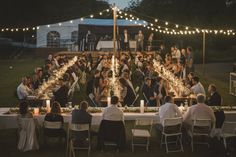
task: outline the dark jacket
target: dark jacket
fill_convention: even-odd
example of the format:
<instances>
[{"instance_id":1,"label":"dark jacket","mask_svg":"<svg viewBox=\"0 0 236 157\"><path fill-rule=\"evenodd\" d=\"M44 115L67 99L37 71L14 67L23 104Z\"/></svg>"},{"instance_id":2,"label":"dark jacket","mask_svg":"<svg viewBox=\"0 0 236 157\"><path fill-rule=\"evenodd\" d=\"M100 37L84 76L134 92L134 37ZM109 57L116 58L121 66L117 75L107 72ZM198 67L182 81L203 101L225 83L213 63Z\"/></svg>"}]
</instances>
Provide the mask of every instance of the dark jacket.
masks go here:
<instances>
[{"instance_id":1,"label":"dark jacket","mask_svg":"<svg viewBox=\"0 0 236 157\"><path fill-rule=\"evenodd\" d=\"M68 94L69 88L65 85L64 85L60 87L57 91L53 93L55 97L55 101L58 101L60 103L61 107L66 107L66 105L68 101Z\"/></svg>"},{"instance_id":2,"label":"dark jacket","mask_svg":"<svg viewBox=\"0 0 236 157\"><path fill-rule=\"evenodd\" d=\"M125 87L127 87L127 93L125 97L124 98L124 105L128 105L127 106L133 105L132 104L136 97L136 95L131 87L129 85Z\"/></svg>"},{"instance_id":3,"label":"dark jacket","mask_svg":"<svg viewBox=\"0 0 236 157\"><path fill-rule=\"evenodd\" d=\"M99 128L98 137L98 149L103 149L104 146L104 142L107 141L113 142L117 144L119 150L121 151L125 149L126 145L126 136L125 129L123 121L116 121L102 120L102 121Z\"/></svg>"},{"instance_id":4,"label":"dark jacket","mask_svg":"<svg viewBox=\"0 0 236 157\"><path fill-rule=\"evenodd\" d=\"M221 104L221 97L218 92L216 92L212 94L208 99L208 103L206 103L210 106L220 106Z\"/></svg>"}]
</instances>

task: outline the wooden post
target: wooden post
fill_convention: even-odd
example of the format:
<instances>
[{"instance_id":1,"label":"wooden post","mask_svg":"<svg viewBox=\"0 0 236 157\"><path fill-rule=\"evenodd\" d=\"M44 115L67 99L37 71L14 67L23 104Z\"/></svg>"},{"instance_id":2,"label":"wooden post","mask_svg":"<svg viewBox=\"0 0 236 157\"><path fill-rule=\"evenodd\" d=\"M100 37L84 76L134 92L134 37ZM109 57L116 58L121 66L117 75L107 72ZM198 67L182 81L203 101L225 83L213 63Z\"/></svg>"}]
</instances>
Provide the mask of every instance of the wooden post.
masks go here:
<instances>
[{"instance_id":1,"label":"wooden post","mask_svg":"<svg viewBox=\"0 0 236 157\"><path fill-rule=\"evenodd\" d=\"M205 42L206 42L205 39L206 41L205 31L203 31L203 64L202 62L203 70L203 75L205 75L205 49L206 51Z\"/></svg>"},{"instance_id":2,"label":"wooden post","mask_svg":"<svg viewBox=\"0 0 236 157\"><path fill-rule=\"evenodd\" d=\"M116 26L117 20L116 13L117 15L116 11L117 13L117 7L115 6L115 2L113 5L113 54L115 58L116 56L116 46L117 48L116 41L116 28L117 30Z\"/></svg>"}]
</instances>

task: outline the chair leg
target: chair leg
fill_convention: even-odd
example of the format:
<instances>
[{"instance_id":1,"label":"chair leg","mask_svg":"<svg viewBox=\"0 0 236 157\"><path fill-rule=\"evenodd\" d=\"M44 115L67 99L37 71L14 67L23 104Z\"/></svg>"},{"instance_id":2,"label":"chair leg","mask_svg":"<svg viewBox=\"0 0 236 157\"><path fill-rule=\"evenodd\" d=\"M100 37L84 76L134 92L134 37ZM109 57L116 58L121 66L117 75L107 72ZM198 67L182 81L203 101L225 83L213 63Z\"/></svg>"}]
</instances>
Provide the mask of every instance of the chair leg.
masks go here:
<instances>
[{"instance_id":1,"label":"chair leg","mask_svg":"<svg viewBox=\"0 0 236 157\"><path fill-rule=\"evenodd\" d=\"M226 139L227 138L223 137L223 141L225 149L226 151L227 148L227 144Z\"/></svg>"},{"instance_id":2,"label":"chair leg","mask_svg":"<svg viewBox=\"0 0 236 157\"><path fill-rule=\"evenodd\" d=\"M193 153L193 135L191 138L191 147Z\"/></svg>"},{"instance_id":3,"label":"chair leg","mask_svg":"<svg viewBox=\"0 0 236 157\"><path fill-rule=\"evenodd\" d=\"M131 144L132 152L134 152L134 137L132 135Z\"/></svg>"},{"instance_id":4,"label":"chair leg","mask_svg":"<svg viewBox=\"0 0 236 157\"><path fill-rule=\"evenodd\" d=\"M167 140L167 136L165 136L165 142L166 148L166 152L169 153Z\"/></svg>"},{"instance_id":5,"label":"chair leg","mask_svg":"<svg viewBox=\"0 0 236 157\"><path fill-rule=\"evenodd\" d=\"M162 148L163 140L163 135L162 133L161 140L160 148Z\"/></svg>"},{"instance_id":6,"label":"chair leg","mask_svg":"<svg viewBox=\"0 0 236 157\"><path fill-rule=\"evenodd\" d=\"M181 151L184 152L182 142L182 135L181 133L179 140L181 148Z\"/></svg>"},{"instance_id":7,"label":"chair leg","mask_svg":"<svg viewBox=\"0 0 236 157\"><path fill-rule=\"evenodd\" d=\"M149 150L149 138L147 138L147 142L146 149L147 153Z\"/></svg>"}]
</instances>

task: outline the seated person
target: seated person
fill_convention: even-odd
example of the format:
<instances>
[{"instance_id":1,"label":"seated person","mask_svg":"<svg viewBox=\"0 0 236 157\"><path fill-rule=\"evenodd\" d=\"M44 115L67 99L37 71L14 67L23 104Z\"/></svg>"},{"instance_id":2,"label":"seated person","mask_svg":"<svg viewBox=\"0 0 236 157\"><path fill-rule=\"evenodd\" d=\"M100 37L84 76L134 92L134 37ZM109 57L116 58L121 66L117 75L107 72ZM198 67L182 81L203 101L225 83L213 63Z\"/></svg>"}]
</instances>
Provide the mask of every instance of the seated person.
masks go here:
<instances>
[{"instance_id":1,"label":"seated person","mask_svg":"<svg viewBox=\"0 0 236 157\"><path fill-rule=\"evenodd\" d=\"M208 88L208 91L210 95L208 98L207 103L209 106L220 106L221 104L222 99L221 98L220 94L218 93L215 85L214 84L210 84Z\"/></svg>"},{"instance_id":2,"label":"seated person","mask_svg":"<svg viewBox=\"0 0 236 157\"><path fill-rule=\"evenodd\" d=\"M61 86L57 91L53 92L53 93L55 97L55 101L59 102L59 104L63 107L65 107L68 101L68 94L69 88L67 84L62 80L60 80L60 84Z\"/></svg>"},{"instance_id":3,"label":"seated person","mask_svg":"<svg viewBox=\"0 0 236 157\"><path fill-rule=\"evenodd\" d=\"M22 80L21 84L17 87L17 95L19 99L19 100L23 100L27 98L27 96L29 96L32 92L32 91L27 85L28 81L26 77L23 77Z\"/></svg>"},{"instance_id":4,"label":"seated person","mask_svg":"<svg viewBox=\"0 0 236 157\"><path fill-rule=\"evenodd\" d=\"M84 101L83 100L80 104L80 108L78 109L74 109L72 112L72 119L71 123L74 124L90 124L91 126L92 115L87 112L88 104L88 102ZM87 137L87 131L83 131L85 132L77 132L79 133L72 132L72 136L74 136L79 144L82 144Z\"/></svg>"},{"instance_id":5,"label":"seated person","mask_svg":"<svg viewBox=\"0 0 236 157\"><path fill-rule=\"evenodd\" d=\"M119 104L119 98L116 96L112 96L111 99L111 105L105 108L104 109L102 116L103 121L104 120L115 121L124 121L124 115L122 110L118 108Z\"/></svg>"},{"instance_id":6,"label":"seated person","mask_svg":"<svg viewBox=\"0 0 236 157\"><path fill-rule=\"evenodd\" d=\"M205 104L205 95L201 94L198 94L197 97L197 104L190 107L184 115L183 117L183 121L186 126L187 131L189 129L190 129L193 122L193 120L198 119L210 119L213 127L215 123L215 117L213 109Z\"/></svg>"},{"instance_id":7,"label":"seated person","mask_svg":"<svg viewBox=\"0 0 236 157\"><path fill-rule=\"evenodd\" d=\"M175 102L174 101L172 97L170 96L166 96L165 99L165 105L164 103L161 107L160 105L159 112L160 121L162 126L164 125L164 120L168 118L171 118L182 117L182 115L177 105L173 103Z\"/></svg>"},{"instance_id":8,"label":"seated person","mask_svg":"<svg viewBox=\"0 0 236 157\"><path fill-rule=\"evenodd\" d=\"M132 105L132 104L134 101L136 97L136 95L132 89L132 88L127 82L124 78L120 78L119 81L122 89L120 90L121 96L123 103L123 105L127 105L128 106Z\"/></svg>"},{"instance_id":9,"label":"seated person","mask_svg":"<svg viewBox=\"0 0 236 157\"><path fill-rule=\"evenodd\" d=\"M21 103L20 101L19 108L19 113L18 118L33 118L33 114L29 111L29 105L27 101L22 101Z\"/></svg>"},{"instance_id":10,"label":"seated person","mask_svg":"<svg viewBox=\"0 0 236 157\"><path fill-rule=\"evenodd\" d=\"M157 104L156 99L156 95L155 90L151 85L151 78L146 78L145 81L145 83L142 89L143 94L145 95L148 101L149 102L147 102L149 106L156 106Z\"/></svg>"},{"instance_id":11,"label":"seated person","mask_svg":"<svg viewBox=\"0 0 236 157\"><path fill-rule=\"evenodd\" d=\"M116 143L118 148L120 151L124 150L126 143L126 137L124 123L124 115L122 110L118 108L119 98L116 96L112 96L111 99L111 106L106 107L103 112L102 119L103 119L101 123L99 128L98 139L98 149L102 149L105 141L114 142Z\"/></svg>"},{"instance_id":12,"label":"seated person","mask_svg":"<svg viewBox=\"0 0 236 157\"><path fill-rule=\"evenodd\" d=\"M66 135L66 133L64 129L63 130L64 119L62 115L61 114L61 107L59 103L55 101L54 101L52 105L50 113L47 113L44 119L44 121L53 122L60 122L62 123L62 127L59 129L54 129L44 128L44 133L46 136L55 137L65 137Z\"/></svg>"},{"instance_id":13,"label":"seated person","mask_svg":"<svg viewBox=\"0 0 236 157\"><path fill-rule=\"evenodd\" d=\"M195 77L197 76L193 77L192 81L193 85L191 88L192 93L196 94L194 95L201 94L206 95L206 94L205 90L202 84L200 83L199 78L200 77Z\"/></svg>"}]
</instances>

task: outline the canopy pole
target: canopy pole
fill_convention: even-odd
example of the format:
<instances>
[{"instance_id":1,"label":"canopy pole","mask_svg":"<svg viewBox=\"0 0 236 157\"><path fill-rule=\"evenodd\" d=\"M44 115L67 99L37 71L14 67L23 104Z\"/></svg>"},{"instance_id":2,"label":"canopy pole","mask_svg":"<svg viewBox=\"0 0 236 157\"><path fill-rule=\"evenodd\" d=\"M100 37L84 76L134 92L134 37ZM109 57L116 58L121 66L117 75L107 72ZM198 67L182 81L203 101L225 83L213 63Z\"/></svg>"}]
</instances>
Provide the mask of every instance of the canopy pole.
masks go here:
<instances>
[{"instance_id":1,"label":"canopy pole","mask_svg":"<svg viewBox=\"0 0 236 157\"><path fill-rule=\"evenodd\" d=\"M203 75L205 75L205 52L206 48L205 41L206 43L205 39L206 41L205 31L203 31L203 60L202 64L203 70Z\"/></svg>"},{"instance_id":2,"label":"canopy pole","mask_svg":"<svg viewBox=\"0 0 236 157\"><path fill-rule=\"evenodd\" d=\"M116 31L117 27L116 29L117 22L117 18L116 16L117 12L117 9L115 5L115 2L113 5L113 54L115 58L116 56Z\"/></svg>"}]
</instances>

